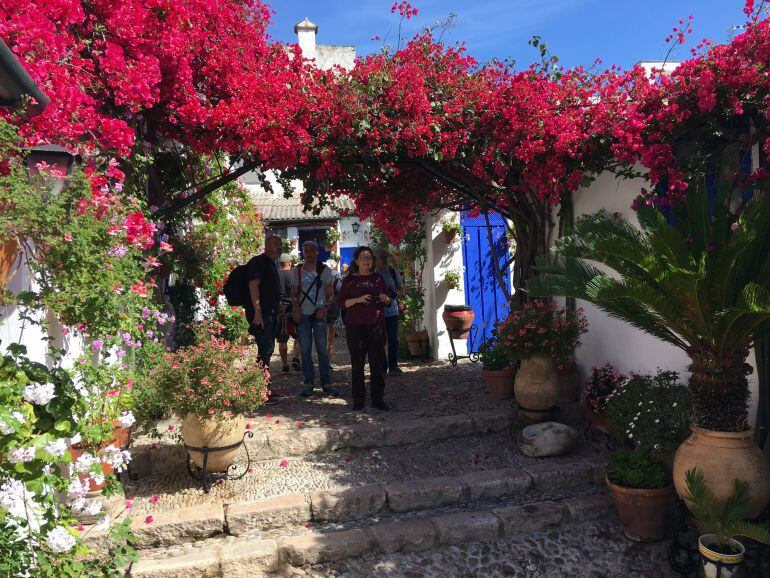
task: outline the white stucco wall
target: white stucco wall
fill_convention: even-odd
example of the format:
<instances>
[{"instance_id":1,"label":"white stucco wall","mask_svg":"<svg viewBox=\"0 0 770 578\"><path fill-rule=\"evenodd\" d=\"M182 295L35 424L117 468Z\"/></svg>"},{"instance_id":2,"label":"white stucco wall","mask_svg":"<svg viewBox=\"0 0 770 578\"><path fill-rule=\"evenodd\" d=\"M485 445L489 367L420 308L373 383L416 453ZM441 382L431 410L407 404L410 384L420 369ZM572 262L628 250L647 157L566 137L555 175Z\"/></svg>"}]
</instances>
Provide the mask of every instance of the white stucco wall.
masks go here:
<instances>
[{"instance_id":1,"label":"white stucco wall","mask_svg":"<svg viewBox=\"0 0 770 578\"><path fill-rule=\"evenodd\" d=\"M577 352L577 363L583 375L587 375L593 365L599 365L610 362L623 372L654 372L658 367L678 371L684 380L688 378L688 358L682 351L632 327L622 321L610 318L607 314L584 302L578 300L578 306L583 307L590 324L588 333L583 336L583 344ZM633 200L647 184L642 179L619 181L611 173L602 174L590 187L578 191L574 196L575 219L583 214L592 213L604 208L609 212L618 212L637 224L636 214L629 208ZM755 403L758 390L757 376L755 371L749 378L753 403L749 415L752 425L756 417ZM755 367L753 351L748 362Z\"/></svg>"},{"instance_id":2,"label":"white stucco wall","mask_svg":"<svg viewBox=\"0 0 770 578\"><path fill-rule=\"evenodd\" d=\"M363 245L369 245L371 242L371 228L369 222L365 220L361 221L355 217L343 217L338 221L338 225L341 235L341 237L338 243L338 248L354 248ZM359 224L358 232L353 232L353 226L354 222Z\"/></svg>"},{"instance_id":3,"label":"white stucco wall","mask_svg":"<svg viewBox=\"0 0 770 578\"><path fill-rule=\"evenodd\" d=\"M58 348L64 349L67 353L62 361L65 367L72 367L73 362L82 354L82 339L71 330L65 335L59 322L52 314L48 313L45 319L48 326L48 333L44 332L41 327L26 320L21 319L19 309L14 306L0 307L0 352L6 352L8 347L11 343L19 343L27 348L27 358L50 366L50 360L47 356L49 336L53 338L52 345ZM38 290L27 266L26 254L22 247L9 274L8 289L15 295L23 291Z\"/></svg>"},{"instance_id":4,"label":"white stucco wall","mask_svg":"<svg viewBox=\"0 0 770 578\"><path fill-rule=\"evenodd\" d=\"M456 305L466 304L462 278L463 262L461 237L458 235L450 245L446 243L442 230L441 219L446 217L451 213L443 212L435 216L426 214L427 261L423 275L423 284L426 292L424 318L424 324L428 332L432 358L445 360L452 350L442 315L445 304ZM460 273L461 280L459 289L449 289L443 280L445 272L455 270ZM466 339L453 341L458 355L467 355Z\"/></svg>"}]
</instances>

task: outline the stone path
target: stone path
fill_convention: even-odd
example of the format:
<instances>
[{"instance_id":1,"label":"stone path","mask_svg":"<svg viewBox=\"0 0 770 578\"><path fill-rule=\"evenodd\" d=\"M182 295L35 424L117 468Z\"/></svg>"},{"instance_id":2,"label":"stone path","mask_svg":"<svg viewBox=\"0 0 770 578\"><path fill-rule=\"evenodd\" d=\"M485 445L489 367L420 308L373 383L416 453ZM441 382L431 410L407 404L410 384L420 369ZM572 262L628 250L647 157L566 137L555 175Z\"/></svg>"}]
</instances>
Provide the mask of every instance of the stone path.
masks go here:
<instances>
[{"instance_id":1,"label":"stone path","mask_svg":"<svg viewBox=\"0 0 770 578\"><path fill-rule=\"evenodd\" d=\"M248 416L248 427L255 437L246 444L255 460L243 479L220 482L207 495L186 473L183 448L176 443L179 422L160 423L160 439L139 435L133 442L139 479L125 483L143 561L133 566L131 576L175 578L262 576L665 576L663 558L654 562L661 547L632 545L621 534L602 482L606 451L605 445L584 438L572 455L544 460L521 455L514 441L519 425L512 402L495 400L485 394L478 364L461 363L455 368L443 362L403 364L405 375L388 377L386 396L394 411L350 412L349 362L343 340L338 340L334 365L339 397L300 398L301 373L281 374L278 357L273 359L274 387L286 396ZM592 567L582 574L581 558ZM245 468L244 450L236 461Z\"/></svg>"}]
</instances>

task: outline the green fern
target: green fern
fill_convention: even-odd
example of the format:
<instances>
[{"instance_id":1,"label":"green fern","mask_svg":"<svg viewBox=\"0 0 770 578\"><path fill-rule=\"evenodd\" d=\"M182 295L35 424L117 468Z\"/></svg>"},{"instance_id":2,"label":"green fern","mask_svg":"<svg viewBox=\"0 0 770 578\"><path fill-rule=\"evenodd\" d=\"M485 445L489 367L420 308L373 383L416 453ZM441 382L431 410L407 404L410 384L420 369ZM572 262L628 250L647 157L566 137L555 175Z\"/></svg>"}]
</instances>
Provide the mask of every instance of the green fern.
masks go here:
<instances>
[{"instance_id":1,"label":"green fern","mask_svg":"<svg viewBox=\"0 0 770 578\"><path fill-rule=\"evenodd\" d=\"M684 497L694 518L702 523L709 533L714 533L721 550L729 544L729 540L736 536L743 536L770 545L770 527L749 522L744 520L750 509L749 484L742 480L735 479L733 492L721 505L707 485L702 471L697 468L692 468L686 472L685 478L687 491Z\"/></svg>"}]
</instances>

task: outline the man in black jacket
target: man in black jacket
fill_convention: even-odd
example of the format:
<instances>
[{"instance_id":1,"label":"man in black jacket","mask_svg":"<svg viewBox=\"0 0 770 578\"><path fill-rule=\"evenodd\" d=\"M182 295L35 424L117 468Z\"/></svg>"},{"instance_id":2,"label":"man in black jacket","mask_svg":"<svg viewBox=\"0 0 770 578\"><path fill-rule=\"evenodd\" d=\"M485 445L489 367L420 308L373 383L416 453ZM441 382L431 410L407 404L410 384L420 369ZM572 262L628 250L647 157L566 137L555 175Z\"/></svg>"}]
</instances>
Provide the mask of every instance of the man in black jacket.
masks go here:
<instances>
[{"instance_id":1,"label":"man in black jacket","mask_svg":"<svg viewBox=\"0 0 770 578\"><path fill-rule=\"evenodd\" d=\"M282 246L280 237L272 235L265 241L265 251L261 254L252 258L247 265L247 278L249 282L249 301L245 307L246 315L250 325L249 332L255 337L258 348L259 356L264 365L269 368L270 359L275 347L275 341L278 331L278 315L280 295L280 283L276 261L280 255Z\"/></svg>"}]
</instances>

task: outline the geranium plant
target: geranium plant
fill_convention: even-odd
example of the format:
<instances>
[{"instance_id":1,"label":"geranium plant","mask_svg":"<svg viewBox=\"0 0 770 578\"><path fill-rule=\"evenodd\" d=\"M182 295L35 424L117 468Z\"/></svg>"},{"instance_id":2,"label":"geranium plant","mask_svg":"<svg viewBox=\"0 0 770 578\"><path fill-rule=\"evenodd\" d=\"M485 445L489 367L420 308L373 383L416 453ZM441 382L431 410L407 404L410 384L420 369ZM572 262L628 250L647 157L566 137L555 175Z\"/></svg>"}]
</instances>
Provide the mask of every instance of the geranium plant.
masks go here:
<instances>
[{"instance_id":1,"label":"geranium plant","mask_svg":"<svg viewBox=\"0 0 770 578\"><path fill-rule=\"evenodd\" d=\"M444 273L443 280L447 288L456 290L460 289L461 285L461 272L457 270L449 270Z\"/></svg>"},{"instance_id":2,"label":"geranium plant","mask_svg":"<svg viewBox=\"0 0 770 578\"><path fill-rule=\"evenodd\" d=\"M585 381L581 396L581 401L594 412L601 414L605 411L608 399L611 394L617 390L626 379L626 376L620 372L612 364L608 363L600 367L592 366L591 373Z\"/></svg>"},{"instance_id":3,"label":"geranium plant","mask_svg":"<svg viewBox=\"0 0 770 578\"><path fill-rule=\"evenodd\" d=\"M691 396L685 383L680 382L677 372L659 370L655 375L633 375L606 396L605 414L614 432L621 438L630 441L634 446L657 452L673 452L687 436L691 422L692 408Z\"/></svg>"},{"instance_id":4,"label":"geranium plant","mask_svg":"<svg viewBox=\"0 0 770 578\"><path fill-rule=\"evenodd\" d=\"M493 329L492 334L489 338L482 343L478 351L480 359L485 370L497 371L510 367L511 361L506 350L501 346L496 334L496 330Z\"/></svg>"},{"instance_id":5,"label":"geranium plant","mask_svg":"<svg viewBox=\"0 0 770 578\"><path fill-rule=\"evenodd\" d=\"M82 418L89 410L89 398L55 358L52 369L28 359L24 347L13 343L0 359L0 452L3 458L0 462L0 573L10 576L38 576L48 578L64 576L105 576L117 578L126 572L120 569L137 560L130 531L130 518L116 524L108 532L112 539L105 550L96 551L83 541L86 533L78 520L81 514L98 515L101 509L100 501L85 501L91 481L102 482L103 472L99 462L108 462L119 471L126 463L128 456L116 448L105 451L84 452L74 461L71 447L83 441L87 435L98 448L109 438L97 439L98 431L89 429ZM102 515L95 528L107 530L111 523L109 516ZM109 481L112 492L118 491L119 487L113 475Z\"/></svg>"},{"instance_id":6,"label":"geranium plant","mask_svg":"<svg viewBox=\"0 0 770 578\"><path fill-rule=\"evenodd\" d=\"M448 238L452 238L462 233L462 229L457 217L453 215L441 221L441 229L443 234Z\"/></svg>"},{"instance_id":7,"label":"geranium plant","mask_svg":"<svg viewBox=\"0 0 770 578\"><path fill-rule=\"evenodd\" d=\"M513 359L526 359L538 354L552 355L559 369L567 367L574 361L574 352L580 344L580 336L587 331L588 323L581 309L574 310L567 308L557 309L554 302L534 301L512 309L506 319L498 324L498 336Z\"/></svg>"},{"instance_id":8,"label":"geranium plant","mask_svg":"<svg viewBox=\"0 0 770 578\"><path fill-rule=\"evenodd\" d=\"M326 231L324 237L324 245L332 246L339 241L341 237L341 233L337 226L330 226Z\"/></svg>"},{"instance_id":9,"label":"geranium plant","mask_svg":"<svg viewBox=\"0 0 770 578\"><path fill-rule=\"evenodd\" d=\"M666 487L670 482L664 464L659 460L646 448L637 448L632 451L619 450L610 455L607 474L607 479L617 485L629 488L652 489Z\"/></svg>"},{"instance_id":10,"label":"geranium plant","mask_svg":"<svg viewBox=\"0 0 770 578\"><path fill-rule=\"evenodd\" d=\"M221 336L221 326L214 322L206 322L198 328L196 343L165 354L148 378L164 395L168 402L168 407L182 419L190 414L198 414L204 417L229 417L258 409L267 399L268 372L254 356L254 352L250 348L229 342Z\"/></svg>"}]
</instances>

